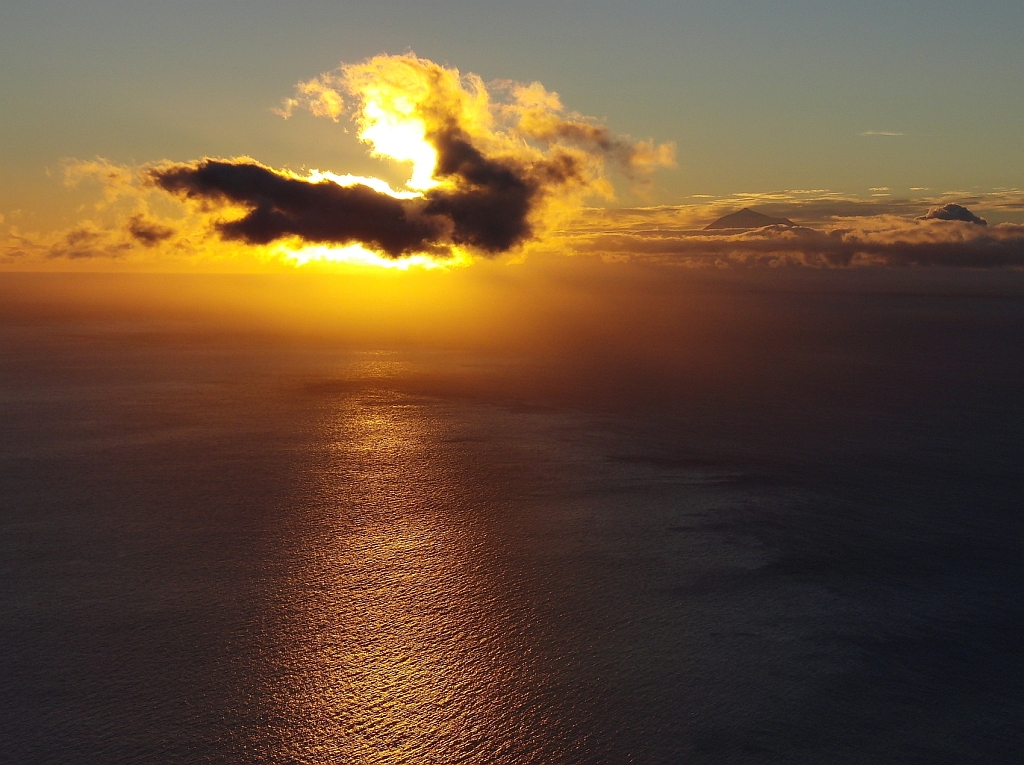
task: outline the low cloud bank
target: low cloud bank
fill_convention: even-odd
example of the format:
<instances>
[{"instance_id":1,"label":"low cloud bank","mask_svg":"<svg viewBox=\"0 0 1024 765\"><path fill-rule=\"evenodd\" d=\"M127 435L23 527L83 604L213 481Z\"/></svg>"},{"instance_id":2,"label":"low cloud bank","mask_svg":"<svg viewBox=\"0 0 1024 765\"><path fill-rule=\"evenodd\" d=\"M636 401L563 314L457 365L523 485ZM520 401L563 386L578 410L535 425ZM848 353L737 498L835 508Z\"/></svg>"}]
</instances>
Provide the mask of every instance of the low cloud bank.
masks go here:
<instances>
[{"instance_id":1,"label":"low cloud bank","mask_svg":"<svg viewBox=\"0 0 1024 765\"><path fill-rule=\"evenodd\" d=\"M842 220L823 228L771 226L744 232L717 235L704 231L663 231L653 230L591 235L578 231L567 237L577 251L618 257L627 256L692 266L767 265L798 265L815 267L886 266L939 266L983 268L1024 266L1024 225L1004 224L989 227L958 219L951 220L935 217L908 220L888 215Z\"/></svg>"}]
</instances>

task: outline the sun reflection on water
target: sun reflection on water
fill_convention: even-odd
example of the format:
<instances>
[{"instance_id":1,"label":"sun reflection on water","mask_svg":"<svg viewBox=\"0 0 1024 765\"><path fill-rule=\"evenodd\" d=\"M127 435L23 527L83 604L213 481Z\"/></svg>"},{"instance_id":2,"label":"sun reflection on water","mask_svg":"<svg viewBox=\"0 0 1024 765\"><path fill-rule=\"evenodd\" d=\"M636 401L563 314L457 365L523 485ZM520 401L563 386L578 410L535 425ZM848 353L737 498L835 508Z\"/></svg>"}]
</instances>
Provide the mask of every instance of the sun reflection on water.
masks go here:
<instances>
[{"instance_id":1,"label":"sun reflection on water","mask_svg":"<svg viewBox=\"0 0 1024 765\"><path fill-rule=\"evenodd\" d=\"M282 713L279 733L285 761L364 763L501 763L550 762L534 742L543 712L536 699L535 653L513 615L518 609L489 577L490 550L473 491L443 418L427 404L386 390L370 389L339 397L323 414L324 461L317 469L315 489L318 524L288 585L293 589L282 606L289 612L282 676L270 691ZM354 371L359 378L373 365Z\"/></svg>"}]
</instances>

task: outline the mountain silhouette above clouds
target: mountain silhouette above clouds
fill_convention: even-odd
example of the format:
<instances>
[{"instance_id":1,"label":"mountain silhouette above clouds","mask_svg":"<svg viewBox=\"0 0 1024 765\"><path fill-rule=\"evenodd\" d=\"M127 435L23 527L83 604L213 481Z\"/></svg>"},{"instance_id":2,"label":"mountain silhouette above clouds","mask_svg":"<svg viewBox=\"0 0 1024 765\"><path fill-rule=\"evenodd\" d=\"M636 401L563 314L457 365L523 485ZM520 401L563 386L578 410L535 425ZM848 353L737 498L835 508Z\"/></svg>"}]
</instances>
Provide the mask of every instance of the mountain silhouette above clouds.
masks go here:
<instances>
[{"instance_id":1,"label":"mountain silhouette above clouds","mask_svg":"<svg viewBox=\"0 0 1024 765\"><path fill-rule=\"evenodd\" d=\"M732 229L751 229L774 225L792 226L797 225L788 219L769 216L747 208L724 216L707 225L703 230Z\"/></svg>"}]
</instances>

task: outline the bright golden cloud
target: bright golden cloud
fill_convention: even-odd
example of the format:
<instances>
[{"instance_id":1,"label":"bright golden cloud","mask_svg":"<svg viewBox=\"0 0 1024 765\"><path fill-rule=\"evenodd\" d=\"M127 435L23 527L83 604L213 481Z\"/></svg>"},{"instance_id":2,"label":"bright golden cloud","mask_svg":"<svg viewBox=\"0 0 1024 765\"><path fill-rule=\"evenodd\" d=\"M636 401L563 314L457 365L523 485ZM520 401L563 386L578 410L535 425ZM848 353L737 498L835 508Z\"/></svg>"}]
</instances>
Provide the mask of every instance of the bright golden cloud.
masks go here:
<instances>
[{"instance_id":1,"label":"bright golden cloud","mask_svg":"<svg viewBox=\"0 0 1024 765\"><path fill-rule=\"evenodd\" d=\"M401 259L403 266L465 263L474 256L493 256L522 249L577 213L585 198L612 198L609 170L613 165L634 181L673 161L674 145L618 137L600 122L566 110L558 95L539 84L483 83L482 78L413 55L381 56L342 66L301 83L276 112L289 118L298 108L335 121L350 120L372 156L408 167L407 181L396 189L382 179L320 169L301 173L269 167L247 157L121 167L100 159L67 165L66 184L102 183L103 196L86 219L67 231L31 236L9 231L8 256L22 258L31 253L42 259L91 258L152 261L160 257L271 262L381 264Z\"/></svg>"},{"instance_id":2,"label":"bright golden cloud","mask_svg":"<svg viewBox=\"0 0 1024 765\"><path fill-rule=\"evenodd\" d=\"M496 256L544 236L554 221L563 220L588 196L611 197L606 168L612 162L634 177L671 163L674 147L624 139L595 121L566 111L557 95L538 85L501 83L489 88L481 79L409 54L400 56L378 56L357 64L345 65L300 84L278 112L287 117L297 108L308 108L313 114L338 119L345 105L371 155L409 165L409 176L404 189L393 189L381 180L315 170L305 177L263 166L252 160L208 160L153 168L148 175L155 185L205 210L241 211L240 216L213 222L222 238L258 247L290 238L320 248L362 248L386 258L447 257L468 252Z\"/></svg>"}]
</instances>

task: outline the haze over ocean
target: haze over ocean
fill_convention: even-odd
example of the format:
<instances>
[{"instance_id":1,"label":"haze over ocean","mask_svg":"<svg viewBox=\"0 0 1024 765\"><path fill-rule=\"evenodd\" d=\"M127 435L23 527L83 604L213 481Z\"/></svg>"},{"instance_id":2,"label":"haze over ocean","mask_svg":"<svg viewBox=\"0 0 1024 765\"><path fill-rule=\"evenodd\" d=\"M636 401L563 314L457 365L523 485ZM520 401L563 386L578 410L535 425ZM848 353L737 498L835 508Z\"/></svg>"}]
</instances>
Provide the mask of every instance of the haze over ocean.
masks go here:
<instances>
[{"instance_id":1,"label":"haze over ocean","mask_svg":"<svg viewBox=\"0 0 1024 765\"><path fill-rule=\"evenodd\" d=\"M246 277L8 275L3 282L0 388L0 582L0 762L724 763L1013 763L1021 758L1021 531L1024 293L1017 277L933 280L925 289L837 288L827 274L692 280L626 272L594 281L548 305L502 302L518 287L488 285L504 340L416 343L363 328L361 338L301 327L259 302L277 291L327 289ZM203 314L200 280L240 281L246 321L262 311L264 327L243 332L229 316ZM616 300L600 290L624 284L629 297ZM154 310L158 292L176 295Z\"/></svg>"}]
</instances>

